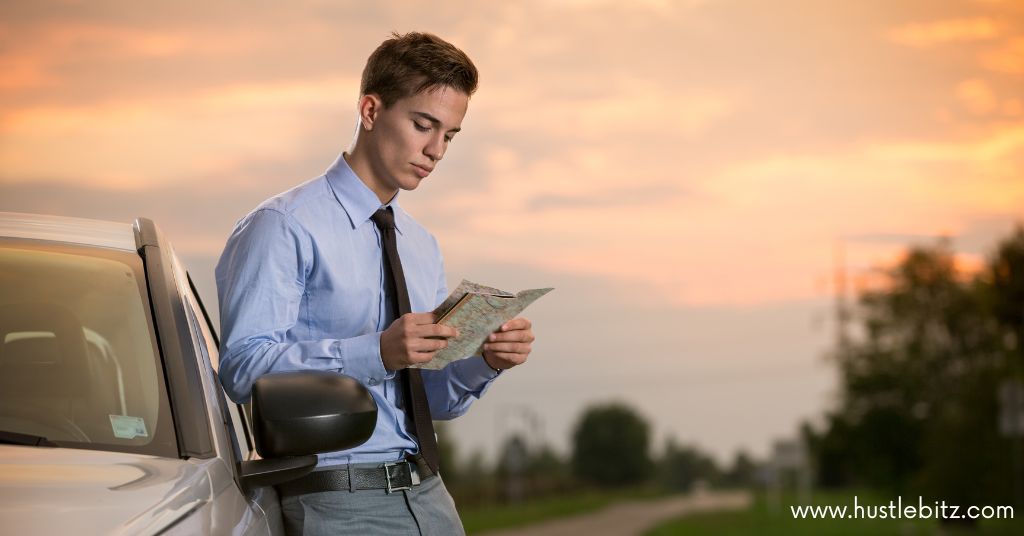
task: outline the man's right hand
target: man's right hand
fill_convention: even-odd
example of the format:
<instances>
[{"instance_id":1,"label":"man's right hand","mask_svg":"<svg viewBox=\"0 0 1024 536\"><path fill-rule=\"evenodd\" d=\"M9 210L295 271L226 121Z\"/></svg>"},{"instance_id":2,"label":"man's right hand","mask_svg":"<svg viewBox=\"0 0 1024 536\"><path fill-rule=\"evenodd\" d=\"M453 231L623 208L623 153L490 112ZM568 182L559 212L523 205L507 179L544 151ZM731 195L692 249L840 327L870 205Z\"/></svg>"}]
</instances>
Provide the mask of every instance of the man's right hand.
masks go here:
<instances>
[{"instance_id":1,"label":"man's right hand","mask_svg":"<svg viewBox=\"0 0 1024 536\"><path fill-rule=\"evenodd\" d=\"M435 316L431 313L407 313L394 321L380 336L380 353L383 364L388 370L397 371L412 365L429 362L436 352L448 346L447 338L458 337L458 331L452 327L435 324Z\"/></svg>"}]
</instances>

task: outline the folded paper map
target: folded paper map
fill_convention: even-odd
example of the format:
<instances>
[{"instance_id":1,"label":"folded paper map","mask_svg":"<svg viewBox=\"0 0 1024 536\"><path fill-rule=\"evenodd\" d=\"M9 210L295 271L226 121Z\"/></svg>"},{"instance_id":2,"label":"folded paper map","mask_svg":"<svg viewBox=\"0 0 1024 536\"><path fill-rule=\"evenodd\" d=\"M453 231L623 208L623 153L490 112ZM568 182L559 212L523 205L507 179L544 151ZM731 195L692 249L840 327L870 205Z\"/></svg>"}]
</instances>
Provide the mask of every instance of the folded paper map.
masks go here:
<instances>
[{"instance_id":1,"label":"folded paper map","mask_svg":"<svg viewBox=\"0 0 1024 536\"><path fill-rule=\"evenodd\" d=\"M433 312L438 318L437 323L453 327L459 330L459 337L449 340L449 345L436 353L431 361L414 367L435 370L443 369L448 363L482 353L482 346L487 337L507 321L514 318L533 302L554 289L550 288L525 290L514 294L464 280Z\"/></svg>"}]
</instances>

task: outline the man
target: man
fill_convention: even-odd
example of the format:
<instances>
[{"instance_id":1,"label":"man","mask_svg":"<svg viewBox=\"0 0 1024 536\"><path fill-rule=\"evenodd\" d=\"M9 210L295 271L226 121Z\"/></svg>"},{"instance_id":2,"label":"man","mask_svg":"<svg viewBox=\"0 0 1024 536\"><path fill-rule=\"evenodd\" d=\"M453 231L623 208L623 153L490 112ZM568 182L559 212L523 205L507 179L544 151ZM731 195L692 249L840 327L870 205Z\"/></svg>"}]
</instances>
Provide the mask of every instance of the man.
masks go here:
<instances>
[{"instance_id":1,"label":"man","mask_svg":"<svg viewBox=\"0 0 1024 536\"><path fill-rule=\"evenodd\" d=\"M455 419L480 397L501 371L526 362L534 337L528 319L512 319L490 336L482 355L456 361L440 371L407 368L430 360L457 331L434 323L432 311L447 295L442 258L436 240L395 202L399 190L414 190L432 172L459 131L478 78L476 67L462 51L432 34L410 33L385 40L370 56L362 74L358 129L354 141L325 174L264 202L235 226L216 269L223 333L219 376L234 401L248 400L253 382L265 373L309 369L337 371L354 377L369 389L378 404L378 420L372 438L354 449L320 455L317 470L310 476L279 486L287 531L296 534L459 534L464 532L450 496L438 474L437 449L431 419Z\"/></svg>"}]
</instances>

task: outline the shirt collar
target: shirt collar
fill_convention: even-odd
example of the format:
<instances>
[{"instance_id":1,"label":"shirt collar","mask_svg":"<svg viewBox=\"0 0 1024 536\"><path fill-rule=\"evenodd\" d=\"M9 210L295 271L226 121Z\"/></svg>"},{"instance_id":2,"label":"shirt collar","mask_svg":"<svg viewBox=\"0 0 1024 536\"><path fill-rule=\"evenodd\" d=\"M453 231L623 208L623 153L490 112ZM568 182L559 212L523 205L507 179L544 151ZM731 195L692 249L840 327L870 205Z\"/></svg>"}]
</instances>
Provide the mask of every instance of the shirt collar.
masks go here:
<instances>
[{"instance_id":1,"label":"shirt collar","mask_svg":"<svg viewBox=\"0 0 1024 536\"><path fill-rule=\"evenodd\" d=\"M351 225L356 228L366 223L377 210L385 206L389 206L393 208L396 230L401 234L404 220L406 215L397 202L398 193L386 204L381 204L377 196L355 173L341 154L327 171L325 176L335 196L349 217Z\"/></svg>"}]
</instances>

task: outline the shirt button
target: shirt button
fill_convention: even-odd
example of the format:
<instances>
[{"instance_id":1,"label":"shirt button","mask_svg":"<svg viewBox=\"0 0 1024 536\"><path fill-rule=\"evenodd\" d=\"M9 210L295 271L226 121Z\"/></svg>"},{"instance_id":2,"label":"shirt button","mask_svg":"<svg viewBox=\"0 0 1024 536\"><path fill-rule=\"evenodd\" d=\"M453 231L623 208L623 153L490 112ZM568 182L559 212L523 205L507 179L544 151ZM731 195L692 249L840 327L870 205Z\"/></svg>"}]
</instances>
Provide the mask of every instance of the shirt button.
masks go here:
<instances>
[{"instance_id":1,"label":"shirt button","mask_svg":"<svg viewBox=\"0 0 1024 536\"><path fill-rule=\"evenodd\" d=\"M379 382L380 381L375 378L371 378L368 380L368 384L372 386L376 386Z\"/></svg>"}]
</instances>

